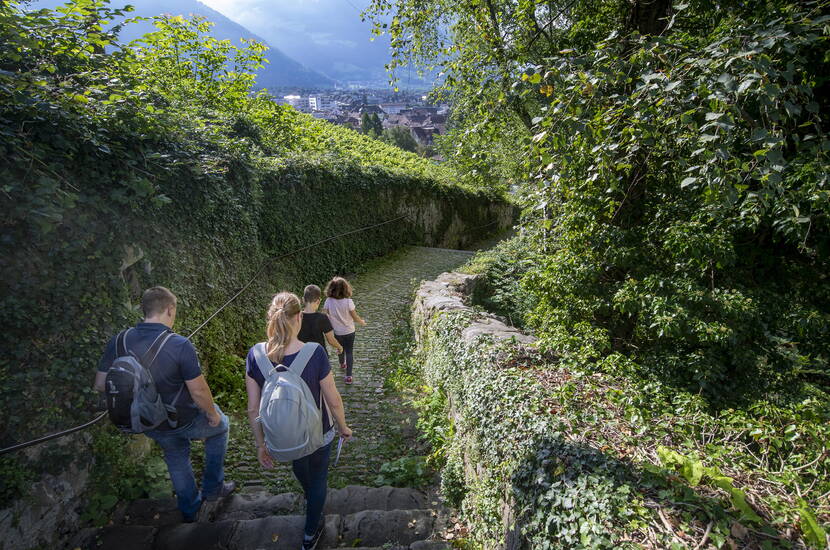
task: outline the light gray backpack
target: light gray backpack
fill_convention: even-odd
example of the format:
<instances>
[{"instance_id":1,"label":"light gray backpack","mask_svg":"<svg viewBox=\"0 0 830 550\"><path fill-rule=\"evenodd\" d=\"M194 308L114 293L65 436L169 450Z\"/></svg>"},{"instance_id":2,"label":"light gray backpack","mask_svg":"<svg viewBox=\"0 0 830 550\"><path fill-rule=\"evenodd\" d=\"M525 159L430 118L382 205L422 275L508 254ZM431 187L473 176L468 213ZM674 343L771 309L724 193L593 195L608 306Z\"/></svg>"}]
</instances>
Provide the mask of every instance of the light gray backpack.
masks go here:
<instances>
[{"instance_id":1,"label":"light gray backpack","mask_svg":"<svg viewBox=\"0 0 830 550\"><path fill-rule=\"evenodd\" d=\"M267 449L272 458L279 461L292 461L308 455L319 449L324 443L321 412L323 400L322 390L320 396L320 406L316 404L310 389L301 376L308 362L320 344L307 342L289 367L280 364L275 367L267 356L265 342L254 345L254 352L256 363L265 380L262 389L258 421L262 424Z\"/></svg>"}]
</instances>

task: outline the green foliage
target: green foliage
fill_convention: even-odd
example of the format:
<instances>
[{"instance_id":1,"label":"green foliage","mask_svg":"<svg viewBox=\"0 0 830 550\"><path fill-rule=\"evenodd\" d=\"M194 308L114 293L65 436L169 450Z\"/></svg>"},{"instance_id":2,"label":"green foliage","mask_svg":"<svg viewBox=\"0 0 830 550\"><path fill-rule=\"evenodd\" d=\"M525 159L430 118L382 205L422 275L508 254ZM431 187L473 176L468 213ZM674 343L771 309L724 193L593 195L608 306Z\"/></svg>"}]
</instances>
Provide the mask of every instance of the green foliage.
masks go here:
<instances>
[{"instance_id":1,"label":"green foliage","mask_svg":"<svg viewBox=\"0 0 830 550\"><path fill-rule=\"evenodd\" d=\"M141 443L138 436L126 439L110 425L98 432L93 444L92 454L95 458L93 481L89 489L86 506L81 516L81 520L99 526L106 524L115 505L121 501L130 501L142 498L165 498L171 495L171 487L166 465L161 456L156 451L148 455L135 452L132 446Z\"/></svg>"},{"instance_id":2,"label":"green foliage","mask_svg":"<svg viewBox=\"0 0 830 550\"><path fill-rule=\"evenodd\" d=\"M421 396L414 401L414 405L419 415L417 426L420 432L420 436L427 442L433 451L429 458L430 463L440 467L445 463L446 459L445 453L454 436L454 426L448 415L448 407L446 396L439 390L426 386L421 386Z\"/></svg>"},{"instance_id":3,"label":"green foliage","mask_svg":"<svg viewBox=\"0 0 830 550\"><path fill-rule=\"evenodd\" d=\"M247 395L245 385L245 359L239 356L219 354L213 361L207 376L207 380L215 401L222 404L223 408L234 411L247 410Z\"/></svg>"},{"instance_id":4,"label":"green foliage","mask_svg":"<svg viewBox=\"0 0 830 550\"><path fill-rule=\"evenodd\" d=\"M382 135L382 140L389 144L394 145L406 151L413 152L418 152L418 144L412 136L410 131L407 127L401 126L394 126L390 128L384 129Z\"/></svg>"},{"instance_id":5,"label":"green foliage","mask_svg":"<svg viewBox=\"0 0 830 550\"><path fill-rule=\"evenodd\" d=\"M0 456L0 507L4 507L11 502L20 497L34 480L35 476L31 469L27 467L26 463L11 455Z\"/></svg>"},{"instance_id":6,"label":"green foliage","mask_svg":"<svg viewBox=\"0 0 830 550\"><path fill-rule=\"evenodd\" d=\"M676 452L658 445L657 453L662 465L679 468L682 475L691 486L696 486L704 480L723 490L728 494L733 506L741 515L741 519L756 523L762 523L762 518L746 503L746 493L735 487L731 478L724 476L718 468L710 467L704 467L701 461L695 457L684 456Z\"/></svg>"},{"instance_id":7,"label":"green foliage","mask_svg":"<svg viewBox=\"0 0 830 550\"><path fill-rule=\"evenodd\" d=\"M628 376L625 357L619 354L605 359L599 367L570 359L556 364L518 352L511 344L466 346L460 335L471 319L467 312L448 312L415 326L422 338L413 363L421 366L425 382L445 394L456 423L451 438L432 443L443 446L442 492L451 504L460 505L476 541L485 545L503 542L505 505L511 508L525 548L624 548L648 544L656 547L695 546L708 528L710 542L717 547L762 545L766 540L778 540L774 548L807 543L814 547L830 511L822 498L830 488L830 460L825 447L830 438L830 410L825 399L809 399L786 405L768 401L756 402L751 408L713 412L699 395L680 392L657 381ZM446 408L421 408L421 426L446 424Z\"/></svg>"},{"instance_id":8,"label":"green foliage","mask_svg":"<svg viewBox=\"0 0 830 550\"><path fill-rule=\"evenodd\" d=\"M802 500L798 510L800 517L800 527L805 536L805 538L810 545L815 548L820 548L826 544L827 538L826 531L818 522L813 512L806 503Z\"/></svg>"},{"instance_id":9,"label":"green foliage","mask_svg":"<svg viewBox=\"0 0 830 550\"><path fill-rule=\"evenodd\" d=\"M420 456L406 456L390 462L384 463L380 469L380 473L375 481L377 486L390 485L396 487L409 487L418 488L426 486L432 480L432 470L427 466L426 457Z\"/></svg>"},{"instance_id":10,"label":"green foliage","mask_svg":"<svg viewBox=\"0 0 830 550\"><path fill-rule=\"evenodd\" d=\"M309 282L322 283L334 273L354 272L362 262L409 243L442 245L453 242L451 226L456 216L473 229L488 224L504 205L494 195L455 187L446 171L415 155L277 105L266 94L250 94L251 70L262 61L262 46L248 42L239 47L207 36L208 22L163 16L155 20L157 31L125 47L117 42L118 27L104 32L105 22L123 14L96 1L83 0L58 9L23 13L16 4L0 3L0 204L6 216L0 247L0 322L3 326L0 399L2 440L14 443L89 419L96 407L90 379L105 342L116 331L139 320L136 304L142 289L158 283L172 288L179 298L178 332L188 334L265 266L253 284L194 338L202 364L224 399L241 404L239 365L233 357L264 336L263 311L272 292L284 288L298 290ZM407 204L408 219L333 241L278 262L265 261L343 232L401 217L400 204ZM459 238L479 239L487 230L475 229ZM49 461L25 465L40 474ZM36 416L20 401L39 404Z\"/></svg>"},{"instance_id":11,"label":"green foliage","mask_svg":"<svg viewBox=\"0 0 830 550\"><path fill-rule=\"evenodd\" d=\"M449 163L471 185L500 189L521 182L529 240L525 292L536 310L525 317L551 351L593 361L619 351L634 359L640 376L655 377L684 389L702 391L716 408L750 401L766 393L795 390L809 383L828 384L830 300L827 295L829 142L826 135L828 75L826 2L752 2L745 4L593 1L561 2L491 0L461 4L445 0L385 2L378 0L368 10L379 32L390 33L394 55L390 70L410 61L440 66L446 76L437 96L453 103L452 131L438 143Z\"/></svg>"},{"instance_id":12,"label":"green foliage","mask_svg":"<svg viewBox=\"0 0 830 550\"><path fill-rule=\"evenodd\" d=\"M819 52L827 42L826 20L813 11L788 11L776 20L757 22L732 17L705 39L679 33L666 37L610 37L586 52L560 55L525 79L527 92L550 87L550 103L535 120L536 210L534 225L547 251L539 254L524 283L539 304L529 319L554 352L578 354L589 361L619 350L635 358L644 376L655 376L684 388L698 388L718 406L814 381L827 383L829 350L825 333L830 315L826 278L829 243L825 226L830 208L827 174L829 144L818 104L826 99L812 91L823 82Z\"/></svg>"},{"instance_id":13,"label":"green foliage","mask_svg":"<svg viewBox=\"0 0 830 550\"><path fill-rule=\"evenodd\" d=\"M378 140L383 132L382 124L377 113L368 113L364 112L361 117L361 133Z\"/></svg>"},{"instance_id":14,"label":"green foliage","mask_svg":"<svg viewBox=\"0 0 830 550\"><path fill-rule=\"evenodd\" d=\"M532 263L527 256L527 250L531 246L528 236L520 236L503 240L493 248L479 253L464 268L464 272L480 275L473 290L473 303L506 319L511 325L520 327L524 325L525 318L533 308L534 302L530 293L520 283L522 277L530 268Z\"/></svg>"}]
</instances>

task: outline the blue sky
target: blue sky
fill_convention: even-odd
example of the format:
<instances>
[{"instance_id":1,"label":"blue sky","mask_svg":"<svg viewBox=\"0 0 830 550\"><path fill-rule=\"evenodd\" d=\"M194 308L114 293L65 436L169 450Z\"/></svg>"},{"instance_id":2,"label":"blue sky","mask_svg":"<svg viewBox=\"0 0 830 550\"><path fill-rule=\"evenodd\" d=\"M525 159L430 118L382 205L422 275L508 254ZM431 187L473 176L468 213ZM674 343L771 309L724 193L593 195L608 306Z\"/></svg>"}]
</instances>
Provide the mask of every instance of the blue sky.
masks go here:
<instances>
[{"instance_id":1,"label":"blue sky","mask_svg":"<svg viewBox=\"0 0 830 550\"><path fill-rule=\"evenodd\" d=\"M343 78L347 75L364 74L364 78L385 79L384 64L389 60L388 37L378 37L372 42L371 24L360 20L360 12L369 4L369 0L200 0L205 4L259 35L273 45L295 59L334 78Z\"/></svg>"}]
</instances>

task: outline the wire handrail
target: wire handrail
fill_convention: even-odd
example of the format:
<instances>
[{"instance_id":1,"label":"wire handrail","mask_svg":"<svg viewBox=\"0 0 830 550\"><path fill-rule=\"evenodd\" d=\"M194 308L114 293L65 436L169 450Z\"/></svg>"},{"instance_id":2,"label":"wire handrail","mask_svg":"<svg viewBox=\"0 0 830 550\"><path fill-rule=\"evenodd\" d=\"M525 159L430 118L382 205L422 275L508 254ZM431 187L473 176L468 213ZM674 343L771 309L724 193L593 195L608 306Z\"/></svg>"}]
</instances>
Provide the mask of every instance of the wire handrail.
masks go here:
<instances>
[{"instance_id":1,"label":"wire handrail","mask_svg":"<svg viewBox=\"0 0 830 550\"><path fill-rule=\"evenodd\" d=\"M313 248L331 241L353 234L390 224L410 217L405 214L404 215L379 223L355 229L326 238L304 247L279 255L265 259L252 278L248 281L229 299L187 336L187 340L190 340L213 319L240 296L255 282L270 263ZM69 435L87 428L101 421L108 414L106 410L92 420L78 426L5 448L0 449L0 455L6 454ZM497 219L490 223L472 228L472 231L493 225L502 221Z\"/></svg>"},{"instance_id":2,"label":"wire handrail","mask_svg":"<svg viewBox=\"0 0 830 550\"><path fill-rule=\"evenodd\" d=\"M247 282L228 300L187 336L189 341L204 327L222 311L238 298L255 282L270 263L313 248L331 241L353 234L390 224L409 217L406 214L393 219L341 233L321 240L307 246L279 255L262 260L262 264L251 279ZM80 431L97 423L107 415L106 410L92 420L81 425L65 430L44 436L30 441L14 445L0 450L1 455L16 451L68 435Z\"/></svg>"}]
</instances>

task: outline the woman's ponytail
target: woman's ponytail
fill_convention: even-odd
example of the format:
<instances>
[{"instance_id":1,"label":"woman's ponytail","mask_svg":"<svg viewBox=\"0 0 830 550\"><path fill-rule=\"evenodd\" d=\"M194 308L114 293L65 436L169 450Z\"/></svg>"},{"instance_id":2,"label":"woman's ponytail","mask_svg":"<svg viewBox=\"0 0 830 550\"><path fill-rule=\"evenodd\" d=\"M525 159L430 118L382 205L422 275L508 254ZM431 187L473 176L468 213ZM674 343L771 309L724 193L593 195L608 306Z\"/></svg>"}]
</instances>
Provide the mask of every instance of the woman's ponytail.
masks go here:
<instances>
[{"instance_id":1,"label":"woman's ponytail","mask_svg":"<svg viewBox=\"0 0 830 550\"><path fill-rule=\"evenodd\" d=\"M281 362L284 356L286 348L292 337L292 329L290 321L302 310L299 298L291 292L282 292L274 296L268 311L267 335L268 339L266 346L267 355L273 362Z\"/></svg>"}]
</instances>

